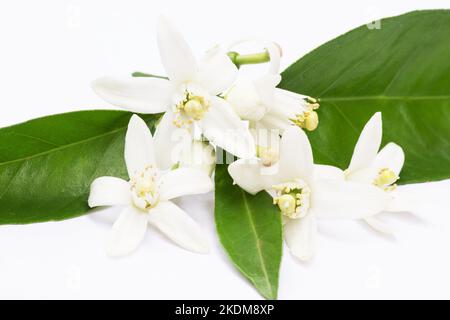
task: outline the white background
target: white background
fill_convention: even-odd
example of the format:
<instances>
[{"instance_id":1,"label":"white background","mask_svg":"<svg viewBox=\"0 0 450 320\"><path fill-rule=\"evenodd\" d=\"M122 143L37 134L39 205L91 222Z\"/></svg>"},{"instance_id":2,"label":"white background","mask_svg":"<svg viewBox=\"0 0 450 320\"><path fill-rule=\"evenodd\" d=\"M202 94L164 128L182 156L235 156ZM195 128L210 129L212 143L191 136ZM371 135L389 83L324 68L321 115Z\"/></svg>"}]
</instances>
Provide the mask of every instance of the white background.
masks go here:
<instances>
[{"instance_id":1,"label":"white background","mask_svg":"<svg viewBox=\"0 0 450 320\"><path fill-rule=\"evenodd\" d=\"M40 116L80 109L113 108L94 95L90 88L90 81L102 75L126 74L137 70L163 74L156 46L155 29L156 18L164 13L177 24L195 51L199 54L214 44L250 36L262 36L277 42L284 48L283 68L310 50L342 33L376 18L395 15L421 8L449 8L449 1L232 1L114 1L21 0L2 2L0 13L0 92L1 106L0 127ZM192 298L259 299L259 295L232 266L218 243L213 221L213 195L184 198L181 204L201 225L208 233L214 248L210 255L196 255L178 248L152 228L137 252L125 258L113 259L106 257L103 246L104 239L117 212L113 209L104 210L93 215L56 223L0 227L0 298ZM332 298L450 298L450 197L450 181L404 186L422 201L416 216L401 214L386 216L398 230L395 237L381 236L356 221L321 221L317 254L312 262L306 264L296 263L285 249L281 271L279 299Z\"/></svg>"}]
</instances>

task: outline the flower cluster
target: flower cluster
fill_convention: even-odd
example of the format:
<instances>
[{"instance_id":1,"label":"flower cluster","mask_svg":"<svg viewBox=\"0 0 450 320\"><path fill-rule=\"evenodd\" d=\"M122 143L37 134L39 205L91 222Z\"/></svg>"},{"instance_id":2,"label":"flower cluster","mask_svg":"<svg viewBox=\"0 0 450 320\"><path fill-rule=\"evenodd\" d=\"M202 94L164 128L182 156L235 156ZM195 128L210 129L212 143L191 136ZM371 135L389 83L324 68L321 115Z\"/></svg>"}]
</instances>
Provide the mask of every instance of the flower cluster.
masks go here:
<instances>
[{"instance_id":1,"label":"flower cluster","mask_svg":"<svg viewBox=\"0 0 450 320\"><path fill-rule=\"evenodd\" d=\"M302 260L308 260L313 255L317 220L339 218L362 219L379 231L392 232L376 215L384 211L405 211L408 203L394 190L404 161L402 148L390 142L380 151L382 132L381 113L376 113L366 124L355 147L348 169L344 170L331 166L314 164L311 146L304 131L320 130L318 113L319 103L317 99L277 88L281 78L279 68L281 53L279 46L271 42L263 42L265 52L255 55L241 55L232 50L239 42L226 49L220 46L213 47L198 61L180 33L164 18L160 18L157 28L157 37L161 60L168 77L132 77L121 79L106 77L94 81L93 88L98 95L110 103L137 113L164 113L153 136L144 121L134 114L131 118L125 140L125 159L130 181L112 177L99 177L92 183L89 203L90 207L116 205L124 206L123 212L115 223L108 242L108 252L112 255L126 254L134 250L143 239L148 224L153 225L182 247L197 252L207 252L208 242L193 219L170 200L177 197L210 192L213 188L211 177L214 160L214 148L222 148L239 159L229 165L228 170L235 183L252 195L265 190L273 197L273 203L283 215L285 240L293 255ZM268 72L253 80L243 80L238 75L241 64L269 62Z\"/></svg>"},{"instance_id":2,"label":"flower cluster","mask_svg":"<svg viewBox=\"0 0 450 320\"><path fill-rule=\"evenodd\" d=\"M268 167L260 157L253 161L240 159L229 165L229 171L235 182L248 192L254 194L264 189L273 196L274 204L278 206L284 217L284 234L286 242L294 256L302 260L308 260L313 256L316 230L316 219L335 219L339 218L364 219L369 225L382 232L388 233L392 231L376 216L383 211L408 211L408 204L404 196L395 192L395 184L404 162L404 152L396 143L389 143L379 152L382 134L381 113L376 113L365 126L355 147L349 168L344 171L336 167L314 164L311 146L305 133L296 126L291 126L284 131L279 143L279 160ZM278 166L277 170L266 170L273 166Z\"/></svg>"}]
</instances>

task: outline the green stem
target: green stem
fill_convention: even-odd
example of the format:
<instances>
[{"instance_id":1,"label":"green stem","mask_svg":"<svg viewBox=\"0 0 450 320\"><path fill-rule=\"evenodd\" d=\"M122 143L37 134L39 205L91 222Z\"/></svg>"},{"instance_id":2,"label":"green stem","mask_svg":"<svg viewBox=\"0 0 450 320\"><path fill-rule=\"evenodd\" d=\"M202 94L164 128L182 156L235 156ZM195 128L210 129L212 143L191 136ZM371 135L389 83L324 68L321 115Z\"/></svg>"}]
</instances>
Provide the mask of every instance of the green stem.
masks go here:
<instances>
[{"instance_id":1,"label":"green stem","mask_svg":"<svg viewBox=\"0 0 450 320\"><path fill-rule=\"evenodd\" d=\"M265 63L270 61L270 56L267 50L259 53L242 55L236 52L229 52L227 53L229 57L232 61L238 68L243 65L248 64L254 64Z\"/></svg>"},{"instance_id":2,"label":"green stem","mask_svg":"<svg viewBox=\"0 0 450 320\"><path fill-rule=\"evenodd\" d=\"M254 64L265 63L270 61L270 56L267 50L257 53L252 54L248 54L242 55L237 52L228 52L227 54L231 61L239 68L243 65L250 64ZM167 77L141 72L135 72L131 74L134 77L151 77L163 79L168 79Z\"/></svg>"}]
</instances>

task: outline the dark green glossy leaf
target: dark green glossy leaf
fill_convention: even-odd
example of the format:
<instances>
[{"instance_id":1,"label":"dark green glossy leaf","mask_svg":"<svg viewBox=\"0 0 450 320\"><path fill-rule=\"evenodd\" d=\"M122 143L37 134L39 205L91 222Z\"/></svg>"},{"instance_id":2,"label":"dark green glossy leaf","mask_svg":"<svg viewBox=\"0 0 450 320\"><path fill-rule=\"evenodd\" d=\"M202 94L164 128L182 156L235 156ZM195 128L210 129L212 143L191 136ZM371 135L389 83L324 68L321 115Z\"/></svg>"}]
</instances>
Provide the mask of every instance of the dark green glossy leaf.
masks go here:
<instances>
[{"instance_id":1,"label":"dark green glossy leaf","mask_svg":"<svg viewBox=\"0 0 450 320\"><path fill-rule=\"evenodd\" d=\"M44 117L6 128L0 129L0 224L19 224L67 219L84 214L89 210L87 205L90 183L98 176L109 175L127 178L123 154L125 131L132 113L120 111L97 110L95 111L81 111ZM152 126L159 115L147 115L143 118Z\"/></svg>"},{"instance_id":2,"label":"dark green glossy leaf","mask_svg":"<svg viewBox=\"0 0 450 320\"><path fill-rule=\"evenodd\" d=\"M265 192L261 192L254 196L250 195L237 186L233 184L227 170L227 165L217 165L215 173L215 217L218 234L221 242L234 264L244 276L248 278L256 288L265 298L276 299L277 295L279 274L282 252L282 232L280 211L272 204L272 198Z\"/></svg>"},{"instance_id":3,"label":"dark green glossy leaf","mask_svg":"<svg viewBox=\"0 0 450 320\"><path fill-rule=\"evenodd\" d=\"M450 178L450 10L435 10L433 11L420 11L381 20L381 29L370 29L364 25L325 44L303 57L283 72L282 88L320 98L321 104L319 111L320 124L316 131L308 134L313 147L315 159L318 163L330 164L344 168L348 166L355 143L366 121L377 111L382 111L384 136L383 143L393 141L402 146L406 155L405 165L401 175L400 183L420 182Z\"/></svg>"}]
</instances>

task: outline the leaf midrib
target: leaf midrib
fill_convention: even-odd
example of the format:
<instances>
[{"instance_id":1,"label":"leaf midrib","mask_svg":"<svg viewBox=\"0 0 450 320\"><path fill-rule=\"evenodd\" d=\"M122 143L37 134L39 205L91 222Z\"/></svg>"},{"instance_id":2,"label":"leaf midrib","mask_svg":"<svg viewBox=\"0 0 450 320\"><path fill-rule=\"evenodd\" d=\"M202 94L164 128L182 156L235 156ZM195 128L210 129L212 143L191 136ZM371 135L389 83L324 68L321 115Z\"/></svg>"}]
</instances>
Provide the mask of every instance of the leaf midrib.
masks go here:
<instances>
[{"instance_id":1,"label":"leaf midrib","mask_svg":"<svg viewBox=\"0 0 450 320\"><path fill-rule=\"evenodd\" d=\"M16 159L7 161L2 163L0 163L0 166L2 166L18 162L20 162L28 160L49 154L55 152L68 148L81 144L108 136L124 130L127 126L124 126L119 128L100 135L98 135L85 139L74 142L54 148L38 153L34 154L30 156Z\"/></svg>"},{"instance_id":2,"label":"leaf midrib","mask_svg":"<svg viewBox=\"0 0 450 320\"><path fill-rule=\"evenodd\" d=\"M409 100L413 101L418 100L450 100L450 95L430 96L391 96L377 95L372 96L357 96L349 97L351 96L333 97L323 97L319 100L323 102L330 101L347 101L370 100Z\"/></svg>"},{"instance_id":3,"label":"leaf midrib","mask_svg":"<svg viewBox=\"0 0 450 320\"><path fill-rule=\"evenodd\" d=\"M240 190L242 196L245 208L245 212L246 212L253 232L256 244L259 259L261 263L262 269L264 276L264 278L270 291L271 295L271 297L273 297L273 293L272 286L271 286L265 263L263 257L261 248L259 243L258 234L252 217L250 211L246 197L244 191Z\"/></svg>"}]
</instances>

